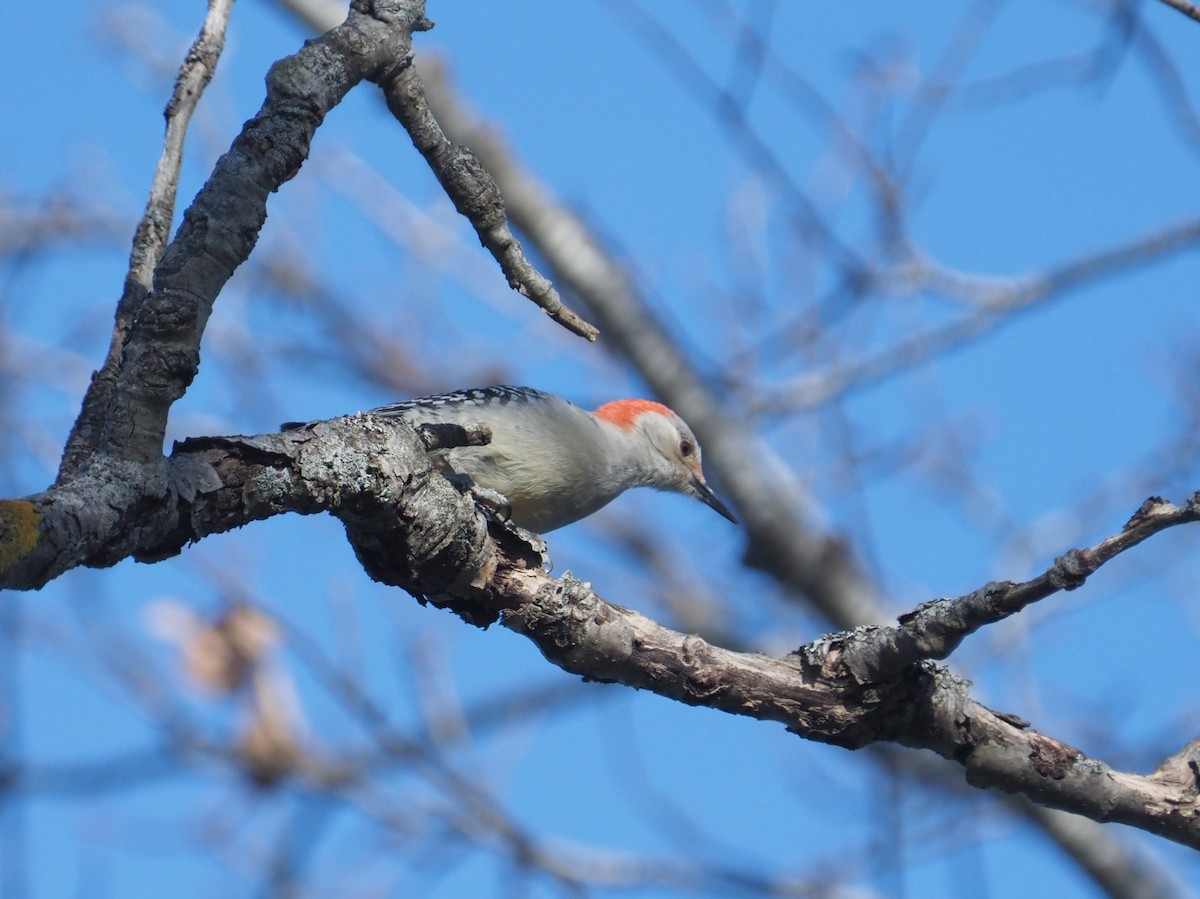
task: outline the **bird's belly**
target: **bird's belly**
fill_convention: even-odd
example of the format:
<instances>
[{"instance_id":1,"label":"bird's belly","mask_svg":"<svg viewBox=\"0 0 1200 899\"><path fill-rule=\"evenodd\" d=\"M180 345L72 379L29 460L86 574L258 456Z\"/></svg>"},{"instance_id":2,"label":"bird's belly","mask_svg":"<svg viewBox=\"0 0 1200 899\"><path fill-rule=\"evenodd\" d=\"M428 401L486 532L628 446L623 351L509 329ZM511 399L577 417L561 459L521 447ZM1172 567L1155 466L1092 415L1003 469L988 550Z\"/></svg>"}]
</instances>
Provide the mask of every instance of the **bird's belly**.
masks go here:
<instances>
[{"instance_id":1,"label":"bird's belly","mask_svg":"<svg viewBox=\"0 0 1200 899\"><path fill-rule=\"evenodd\" d=\"M542 533L558 528L591 514L609 502L613 496L597 495L594 490L581 490L578 480L589 477L588 473L559 467L534 473L521 465L520 461L506 458L485 448L457 448L446 453L442 461L455 471L468 476L477 484L502 495L510 505L512 523L535 532Z\"/></svg>"}]
</instances>

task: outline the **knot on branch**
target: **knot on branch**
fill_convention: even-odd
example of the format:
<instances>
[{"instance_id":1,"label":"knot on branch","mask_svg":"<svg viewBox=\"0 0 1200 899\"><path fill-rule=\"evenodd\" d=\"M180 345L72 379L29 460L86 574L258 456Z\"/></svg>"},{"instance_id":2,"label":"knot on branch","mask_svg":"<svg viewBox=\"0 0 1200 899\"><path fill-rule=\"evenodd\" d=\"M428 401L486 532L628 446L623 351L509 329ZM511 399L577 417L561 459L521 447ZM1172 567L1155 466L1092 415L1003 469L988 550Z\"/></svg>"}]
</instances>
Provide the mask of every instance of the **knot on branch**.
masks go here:
<instances>
[{"instance_id":1,"label":"knot on branch","mask_svg":"<svg viewBox=\"0 0 1200 899\"><path fill-rule=\"evenodd\" d=\"M1126 523L1123 529L1128 530L1142 524L1165 506L1173 505L1159 496L1151 496L1144 501ZM1189 500L1190 504L1195 501L1198 494L1194 494Z\"/></svg>"},{"instance_id":2,"label":"knot on branch","mask_svg":"<svg viewBox=\"0 0 1200 899\"><path fill-rule=\"evenodd\" d=\"M471 150L461 145L451 145L446 149L449 155L446 166L447 173L456 189L452 193L457 210L480 228L489 231L506 226L507 220L504 204L497 184Z\"/></svg>"},{"instance_id":3,"label":"knot on branch","mask_svg":"<svg viewBox=\"0 0 1200 899\"><path fill-rule=\"evenodd\" d=\"M1085 582L1090 570L1086 559L1080 550L1073 549L1056 559L1054 564L1048 573L1051 585L1057 589L1069 591L1078 588Z\"/></svg>"},{"instance_id":4,"label":"knot on branch","mask_svg":"<svg viewBox=\"0 0 1200 899\"><path fill-rule=\"evenodd\" d=\"M354 0L349 6L352 10L371 17L385 24L402 26L410 32L421 32L431 30L435 23L424 15L425 0Z\"/></svg>"}]
</instances>

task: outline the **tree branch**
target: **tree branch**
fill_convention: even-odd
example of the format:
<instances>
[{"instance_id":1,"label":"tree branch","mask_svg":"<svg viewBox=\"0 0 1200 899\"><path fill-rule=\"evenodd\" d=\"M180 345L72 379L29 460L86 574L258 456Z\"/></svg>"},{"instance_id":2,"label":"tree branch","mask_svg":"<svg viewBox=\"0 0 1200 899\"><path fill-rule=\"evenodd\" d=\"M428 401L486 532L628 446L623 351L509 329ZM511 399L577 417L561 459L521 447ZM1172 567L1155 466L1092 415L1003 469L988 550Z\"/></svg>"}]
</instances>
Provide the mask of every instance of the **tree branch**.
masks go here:
<instances>
[{"instance_id":1,"label":"tree branch","mask_svg":"<svg viewBox=\"0 0 1200 899\"><path fill-rule=\"evenodd\" d=\"M355 84L384 70L394 71L411 59L411 32L428 26L422 0L365 0L355 4L345 22L274 65L267 76L267 96L258 113L248 121L190 206L177 233L155 270L154 288L139 305L121 342L120 359L108 398L90 395L88 400L104 406L99 434L86 441L100 452L143 464L158 462L170 405L184 393L198 370L200 340L217 295L238 266L249 257L266 216L267 196L296 174L306 157L314 133L324 117ZM88 406L81 415L90 422L98 415ZM70 453L73 467L82 448L78 446Z\"/></svg>"},{"instance_id":2,"label":"tree branch","mask_svg":"<svg viewBox=\"0 0 1200 899\"><path fill-rule=\"evenodd\" d=\"M172 96L163 112L167 124L161 153L144 213L135 231L128 270L122 295L117 306L114 328L107 356L100 370L95 372L79 416L67 441L59 474L60 479L75 473L98 444L108 404L116 383L123 348L138 310L152 288L153 273L167 245L172 220L185 139L192 115L215 70L222 50L233 0L210 0L203 26L179 70Z\"/></svg>"},{"instance_id":3,"label":"tree branch","mask_svg":"<svg viewBox=\"0 0 1200 899\"><path fill-rule=\"evenodd\" d=\"M248 437L207 437L184 441L161 466L161 493L155 493L143 467L102 455L74 479L26 499L0 501L0 588L35 589L77 566L106 567L128 557L147 562L174 556L190 543L278 514L328 511L340 517L361 536L361 551L381 528L393 531L392 547L401 546L389 570L394 583L420 594L424 583L402 575L404 561L413 555L430 565L449 546L479 547L456 557L455 564L469 583L475 569L490 569L473 505L431 468L424 444L410 428L367 417L321 422L297 431ZM458 578L446 575L438 582L443 589L458 589Z\"/></svg>"},{"instance_id":4,"label":"tree branch","mask_svg":"<svg viewBox=\"0 0 1200 899\"><path fill-rule=\"evenodd\" d=\"M471 222L482 244L498 262L511 287L537 304L554 320L576 334L594 342L599 334L597 329L564 305L552 283L529 262L520 243L510 230L503 199L495 181L470 149L449 140L430 110L421 78L414 66L409 66L381 82L389 108L410 134L415 146L425 159L459 212Z\"/></svg>"},{"instance_id":5,"label":"tree branch","mask_svg":"<svg viewBox=\"0 0 1200 899\"><path fill-rule=\"evenodd\" d=\"M612 605L569 576L554 581L538 569L511 573L502 568L496 578L504 604L503 625L530 638L551 662L590 679L617 681L686 703L782 723L799 736L855 749L882 740L931 750L964 766L969 784L1022 794L1045 805L1078 813L1098 821L1126 823L1194 847L1200 847L1200 793L1194 773L1200 760L1200 740L1148 777L1118 772L1068 745L1032 731L1016 716L994 712L969 697L969 682L928 661L910 665L887 680L863 681L849 668L844 650L856 632L820 639L784 659L727 651L693 636L674 632L628 609Z\"/></svg>"},{"instance_id":6,"label":"tree branch","mask_svg":"<svg viewBox=\"0 0 1200 899\"><path fill-rule=\"evenodd\" d=\"M1088 549L1068 551L1039 576L1023 583L995 582L955 599L940 599L925 604L899 618L900 627L861 628L844 649L846 663L862 681L894 678L903 668L925 659L946 660L966 636L985 626L1002 620L1059 591L1077 589L1106 562L1164 529L1200 520L1200 492L1196 492L1181 507L1158 497L1148 498L1120 531Z\"/></svg>"},{"instance_id":7,"label":"tree branch","mask_svg":"<svg viewBox=\"0 0 1200 899\"><path fill-rule=\"evenodd\" d=\"M1040 803L1104 821L1119 821L1200 849L1200 740L1145 777L1115 771L1071 746L1034 732L1021 719L989 709L970 698L969 683L921 655L949 653L965 634L1058 590L1075 588L1102 563L1165 528L1197 519L1198 495L1181 507L1150 499L1120 533L1090 549L1069 553L1046 573L1024 584L992 586L956 600L930 604L903 618L899 628L859 629L819 639L782 659L722 649L694 636L673 631L631 610L609 603L571 575L555 580L545 572L539 546L509 526L480 516L470 501L433 470L424 444L405 423L366 415L320 422L282 434L191 439L177 446L167 464L168 494L153 504L125 502L117 466L105 484L93 479L104 466L91 466L81 477L29 500L0 504L0 533L11 534L31 525L20 517L32 510L40 540L0 574L0 586L33 588L75 564L106 565L128 556L150 562L176 553L192 541L276 514L327 510L344 522L348 538L368 574L485 628L496 620L533 641L552 664L591 680L617 682L693 705L780 723L804 738L856 749L880 741L931 750L964 766L968 783L1024 795ZM439 433L424 434L425 441L474 440L482 435Z\"/></svg>"}]
</instances>

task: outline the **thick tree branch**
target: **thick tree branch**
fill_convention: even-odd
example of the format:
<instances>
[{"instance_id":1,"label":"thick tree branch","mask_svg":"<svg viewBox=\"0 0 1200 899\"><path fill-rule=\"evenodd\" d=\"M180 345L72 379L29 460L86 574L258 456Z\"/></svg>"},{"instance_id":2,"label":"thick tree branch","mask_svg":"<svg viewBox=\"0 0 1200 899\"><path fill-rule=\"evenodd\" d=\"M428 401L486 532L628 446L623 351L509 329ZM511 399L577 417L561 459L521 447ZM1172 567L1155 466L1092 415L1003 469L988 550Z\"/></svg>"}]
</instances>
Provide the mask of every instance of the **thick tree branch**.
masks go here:
<instances>
[{"instance_id":1,"label":"thick tree branch","mask_svg":"<svg viewBox=\"0 0 1200 899\"><path fill-rule=\"evenodd\" d=\"M271 68L267 78L267 96L258 113L245 126L187 211L173 242L161 251L170 220L183 131L197 92L210 75L221 44L229 0L215 0L210 19L185 64L168 111L168 135L150 203L135 240L130 270L107 361L94 379L64 456L60 479L76 474L95 451L152 467L157 465L170 405L184 393L198 370L200 341L215 299L236 268L249 257L266 216L266 198L297 173L323 117L360 81L371 78L384 86L390 105L461 210L502 265L512 285L539 303L553 318L592 340L596 331L563 306L552 286L530 266L508 228L495 184L467 149L451 146L428 111L419 79L411 70L411 33L433 26L424 16L424 0L357 0L345 21Z\"/></svg>"},{"instance_id":2,"label":"thick tree branch","mask_svg":"<svg viewBox=\"0 0 1200 899\"><path fill-rule=\"evenodd\" d=\"M160 458L168 410L192 381L198 368L200 340L215 299L236 268L250 255L265 218L267 196L296 174L306 157L313 136L324 117L355 84L384 70L393 71L410 59L411 31L427 27L422 0L367 0L355 4L345 22L273 66L267 76L267 96L258 113L245 126L184 215L183 222L155 270L153 289L138 306L121 345L119 366L108 397L88 397L104 405L99 435L85 442L105 454L148 465ZM82 415L90 421L94 413L86 409Z\"/></svg>"},{"instance_id":3,"label":"thick tree branch","mask_svg":"<svg viewBox=\"0 0 1200 899\"><path fill-rule=\"evenodd\" d=\"M906 639L880 639L860 629L820 639L781 659L723 649L606 601L569 575L555 581L545 572L539 547L509 526L485 520L466 497L433 471L426 452L429 441L476 439L480 435L427 433L422 443L406 424L366 416L321 422L283 434L189 440L175 448L163 479L170 489L154 503L131 503L120 491L140 488L121 484L122 467L116 462L105 481L97 479L104 466L91 465L80 478L33 498L0 505L0 533L40 533L30 550L3 571L0 586L34 588L74 564L107 565L127 556L150 561L179 552L189 542L275 514L327 510L342 520L358 557L371 577L402 588L481 627L498 621L531 639L552 663L589 679L618 682L686 703L783 724L802 737L853 749L885 741L931 750L964 766L969 784L1002 789L1101 821L1120 821L1200 849L1200 756L1194 743L1147 777L1115 771L1066 744L1034 732L1020 719L988 709L971 699L968 682L918 655L925 650L945 652L987 617L1003 617L1029 601L1076 585L1103 562L1166 527L1196 519L1197 498L1182 507L1149 500L1122 532L1026 584L987 589L945 604L944 622L933 628L930 605L905 618L898 630Z\"/></svg>"},{"instance_id":4,"label":"thick tree branch","mask_svg":"<svg viewBox=\"0 0 1200 899\"><path fill-rule=\"evenodd\" d=\"M783 660L719 649L694 636L673 632L637 613L608 603L570 576L555 581L536 568L510 571L502 567L496 577L504 625L531 638L551 662L590 679L614 680L690 704L782 723L802 737L854 748L881 740L932 750L964 766L969 784L1023 794L1047 806L1072 811L1098 821L1127 823L1190 846L1200 847L1200 793L1194 773L1198 757L1195 744L1148 777L1117 772L1070 746L1027 729L1028 725L1013 716L994 712L970 698L968 682L929 661L911 665L885 681L863 681L847 666L844 648L854 640L854 632L821 639Z\"/></svg>"},{"instance_id":5,"label":"thick tree branch","mask_svg":"<svg viewBox=\"0 0 1200 899\"><path fill-rule=\"evenodd\" d=\"M165 109L166 129L163 146L144 213L135 231L126 281L116 311L114 327L107 356L100 370L94 373L78 419L67 442L59 475L59 479L73 474L97 446L109 401L116 382L123 348L138 309L151 290L154 271L167 245L172 220L185 139L192 115L215 70L224 45L225 33L234 0L210 0L204 24L180 68L172 96Z\"/></svg>"},{"instance_id":6,"label":"thick tree branch","mask_svg":"<svg viewBox=\"0 0 1200 899\"><path fill-rule=\"evenodd\" d=\"M27 499L0 501L0 588L35 589L75 566L104 567L128 557L150 562L177 554L191 542L284 512L330 511L366 534L381 527L395 531L398 543L411 547L395 562L395 571L410 554L426 560L438 557L445 544L483 546L482 525L476 521L474 506L430 468L426 445L409 429L367 417L322 422L301 430L251 437L199 438L179 444L154 478L147 478L144 467L102 456L73 479ZM490 567L469 552L455 561L463 571ZM422 593L423 585L394 574L393 582ZM451 577L441 585L452 590L459 582ZM154 494L151 482L164 486Z\"/></svg>"},{"instance_id":7,"label":"thick tree branch","mask_svg":"<svg viewBox=\"0 0 1200 899\"><path fill-rule=\"evenodd\" d=\"M701 379L684 366L688 377L672 378L678 359L671 342L655 327L639 331L651 319L637 303L626 303L628 284L596 246L577 217L561 214L549 193L503 149L491 130L435 79L429 101L452 140L472 146L498 180L515 221L559 267L558 279L608 310L614 294L606 292L614 283L623 290L615 296L611 314L631 326L614 330L613 323L600 315L600 326L624 349L665 399L696 423L717 473L746 519L755 508L764 514L747 521L752 535L767 535L755 556L765 568L810 595L824 611L843 626L881 620L877 596L834 541L822 541L819 534L805 534L805 526L779 528L781 521L791 522L806 500L771 454L760 454L757 442L743 440L746 429L717 417L697 416L716 407L705 398ZM1095 858L1080 863L1113 895L1134 897L1143 894L1127 885L1152 883L1145 866L1129 854L1112 855L1116 847L1106 833L1092 827L1079 836L1079 827L1090 823L1074 817L1070 839L1064 839L1055 827L1066 818L1028 802L1018 806L1042 825L1074 855L1073 846L1086 843L1090 850L1102 844L1110 850L1099 873ZM335 5L324 0L286 0L285 4L322 32L337 14ZM713 435L723 432L738 436L741 444L725 455L715 448ZM584 274L578 283L564 277L563 267ZM791 510L781 517L769 514L778 505L789 505ZM801 540L785 548L799 529ZM748 454L756 459L755 465L743 464ZM797 545L816 551L795 553ZM754 489L756 484L766 485L765 492ZM780 534L778 542L769 539L772 533ZM595 285L590 292L580 285Z\"/></svg>"}]
</instances>

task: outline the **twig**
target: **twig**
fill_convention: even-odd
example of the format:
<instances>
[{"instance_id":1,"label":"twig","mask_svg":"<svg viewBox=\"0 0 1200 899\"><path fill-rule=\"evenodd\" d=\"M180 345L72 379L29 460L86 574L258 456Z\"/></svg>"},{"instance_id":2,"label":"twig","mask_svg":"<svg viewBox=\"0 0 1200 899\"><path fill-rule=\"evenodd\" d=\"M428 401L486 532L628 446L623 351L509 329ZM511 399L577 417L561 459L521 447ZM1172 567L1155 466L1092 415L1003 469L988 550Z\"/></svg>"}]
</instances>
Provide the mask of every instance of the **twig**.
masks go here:
<instances>
[{"instance_id":1,"label":"twig","mask_svg":"<svg viewBox=\"0 0 1200 899\"><path fill-rule=\"evenodd\" d=\"M971 593L952 599L942 599L927 603L900 618L899 627L861 629L852 633L842 649L844 663L863 683L895 677L903 668L926 659L947 659L965 637L986 625L998 622L1059 591L1077 589L1106 562L1164 529L1200 520L1200 492L1195 493L1180 506L1155 496L1146 500L1120 532L1087 549L1068 551L1042 574L1023 583L993 582Z\"/></svg>"},{"instance_id":2,"label":"twig","mask_svg":"<svg viewBox=\"0 0 1200 899\"><path fill-rule=\"evenodd\" d=\"M538 272L525 256L521 245L509 228L503 199L492 176L466 146L455 145L447 136L429 107L424 86L414 66L408 66L383 86L389 107L409 132L413 140L460 213L470 221L481 241L500 265L511 287L534 302L556 321L572 332L594 342L599 335L599 330L565 306L553 284ZM282 4L318 32L324 32L337 23L338 4L325 0L281 0Z\"/></svg>"},{"instance_id":3,"label":"twig","mask_svg":"<svg viewBox=\"0 0 1200 899\"><path fill-rule=\"evenodd\" d=\"M381 84L390 110L409 132L415 146L425 159L460 213L470 221L483 245L493 255L513 288L542 308L553 320L590 341L595 341L600 331L563 304L556 288L528 260L521 245L509 227L503 199L494 179L470 149L450 141L430 110L422 81L414 66L409 65Z\"/></svg>"}]
</instances>

